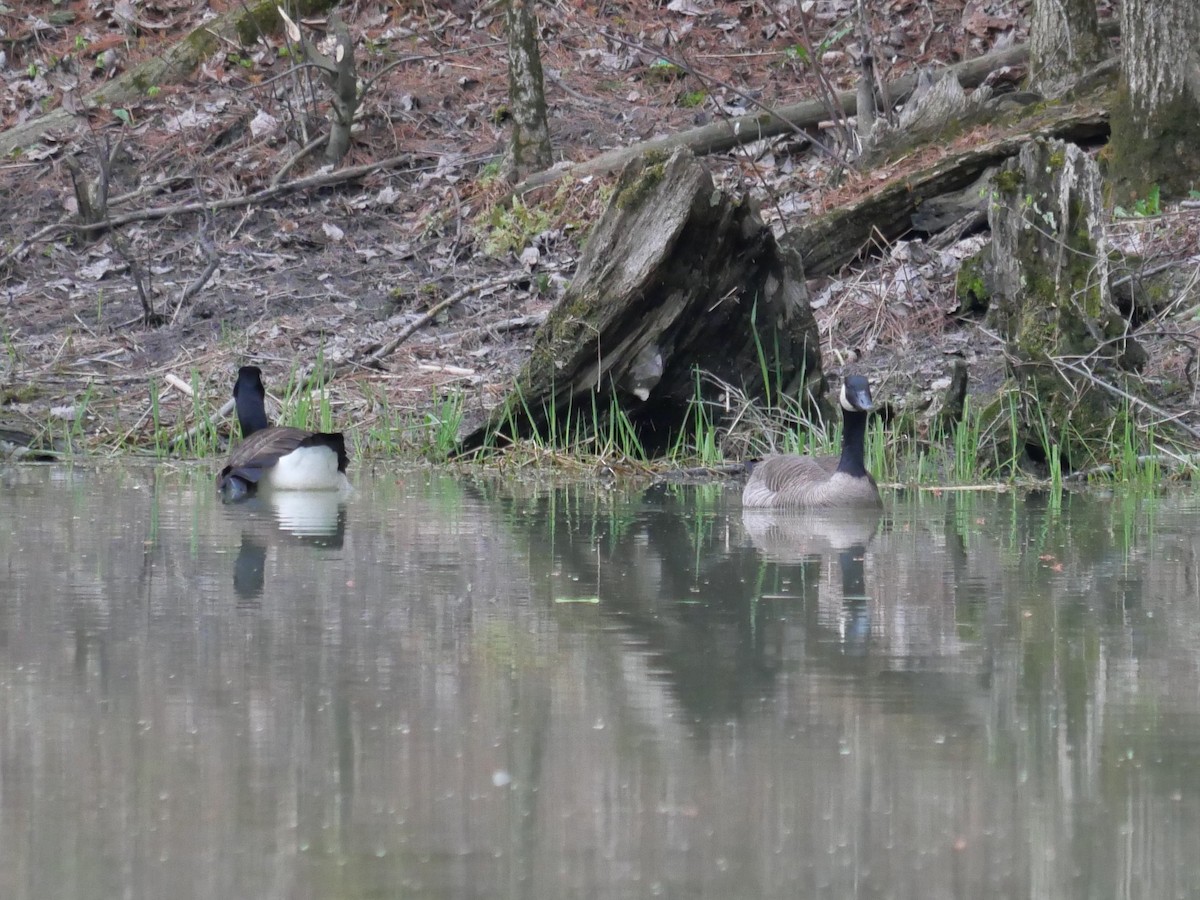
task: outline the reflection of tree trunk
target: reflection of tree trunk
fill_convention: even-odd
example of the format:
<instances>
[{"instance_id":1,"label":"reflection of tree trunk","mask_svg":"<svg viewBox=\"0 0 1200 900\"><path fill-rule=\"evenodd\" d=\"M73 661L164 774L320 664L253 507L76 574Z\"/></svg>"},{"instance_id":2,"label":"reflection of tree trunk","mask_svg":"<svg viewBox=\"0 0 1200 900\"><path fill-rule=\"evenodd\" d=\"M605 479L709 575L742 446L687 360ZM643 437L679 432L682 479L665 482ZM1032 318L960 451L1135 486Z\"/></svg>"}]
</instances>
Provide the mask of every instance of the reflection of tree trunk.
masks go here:
<instances>
[{"instance_id":1,"label":"reflection of tree trunk","mask_svg":"<svg viewBox=\"0 0 1200 900\"><path fill-rule=\"evenodd\" d=\"M1194 185L1200 172L1200 47L1200 4L1195 0L1125 0L1122 9L1123 64L1121 86L1112 110L1112 135L1109 153L1109 175L1113 181L1115 202L1122 205L1147 196L1156 185L1166 193L1182 193Z\"/></svg>"},{"instance_id":2,"label":"reflection of tree trunk","mask_svg":"<svg viewBox=\"0 0 1200 900\"><path fill-rule=\"evenodd\" d=\"M1094 0L1035 0L1031 27L1030 52L1030 87L1045 95L1051 96L1058 93L1104 57L1105 49L1100 34Z\"/></svg>"},{"instance_id":3,"label":"reflection of tree trunk","mask_svg":"<svg viewBox=\"0 0 1200 900\"><path fill-rule=\"evenodd\" d=\"M548 127L543 76L537 37L537 23L531 7L533 0L509 0L507 14L510 111L512 116L512 130L504 165L505 176L513 183L534 172L548 168L551 163L552 152Z\"/></svg>"},{"instance_id":4,"label":"reflection of tree trunk","mask_svg":"<svg viewBox=\"0 0 1200 900\"><path fill-rule=\"evenodd\" d=\"M513 677L508 685L511 696L511 722L518 727L509 744L508 771L512 779L509 833L514 851L514 862L509 868L510 885L506 895L512 897L523 896L534 882L536 867L539 827L538 789L542 782L543 764L550 735L552 700L548 671L526 672L519 678Z\"/></svg>"}]
</instances>

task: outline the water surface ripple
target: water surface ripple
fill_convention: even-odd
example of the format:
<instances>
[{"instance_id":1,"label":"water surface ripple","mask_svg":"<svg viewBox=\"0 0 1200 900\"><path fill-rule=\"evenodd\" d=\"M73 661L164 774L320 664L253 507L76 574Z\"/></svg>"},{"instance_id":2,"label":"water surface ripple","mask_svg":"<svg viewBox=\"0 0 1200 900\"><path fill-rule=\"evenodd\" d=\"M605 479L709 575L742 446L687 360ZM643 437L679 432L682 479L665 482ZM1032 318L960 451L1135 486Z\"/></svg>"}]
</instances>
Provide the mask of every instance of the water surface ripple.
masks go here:
<instances>
[{"instance_id":1,"label":"water surface ripple","mask_svg":"<svg viewBox=\"0 0 1200 900\"><path fill-rule=\"evenodd\" d=\"M1200 890L1200 512L1196 496L894 496L880 518L743 515L735 484L621 489L591 485L543 486L383 470L359 474L352 499L297 497L223 508L204 470L0 467L0 896L7 900L429 897L462 898L1186 898Z\"/></svg>"}]
</instances>

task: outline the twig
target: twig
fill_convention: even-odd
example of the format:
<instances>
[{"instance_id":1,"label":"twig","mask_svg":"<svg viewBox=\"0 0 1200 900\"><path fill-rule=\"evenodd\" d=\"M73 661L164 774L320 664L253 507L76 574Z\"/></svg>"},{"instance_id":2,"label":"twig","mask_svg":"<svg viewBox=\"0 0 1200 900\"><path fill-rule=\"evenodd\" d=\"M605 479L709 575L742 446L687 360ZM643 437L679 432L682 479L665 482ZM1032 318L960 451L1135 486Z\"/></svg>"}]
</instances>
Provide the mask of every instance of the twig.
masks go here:
<instances>
[{"instance_id":1,"label":"twig","mask_svg":"<svg viewBox=\"0 0 1200 900\"><path fill-rule=\"evenodd\" d=\"M894 483L881 483L881 487L899 489L912 490L937 494L946 493L983 492L992 493L1006 493L1012 489L1009 484L1001 483L991 483L960 485L914 485L901 482Z\"/></svg>"},{"instance_id":2,"label":"twig","mask_svg":"<svg viewBox=\"0 0 1200 900\"><path fill-rule=\"evenodd\" d=\"M1200 465L1200 454L1187 454L1179 455L1167 453L1151 453L1136 456L1136 463L1140 466L1149 463L1153 463L1157 465L1192 466ZM1084 481L1094 476L1111 474L1116 470L1113 464L1104 464L1095 467L1070 473L1063 478L1064 481Z\"/></svg>"},{"instance_id":3,"label":"twig","mask_svg":"<svg viewBox=\"0 0 1200 900\"><path fill-rule=\"evenodd\" d=\"M175 323L183 306L201 290L216 270L219 263L219 257L208 233L208 227L211 223L212 217L211 212L206 210L198 228L199 244L207 262L204 269L185 289L181 294L176 304L170 320L170 325Z\"/></svg>"},{"instance_id":4,"label":"twig","mask_svg":"<svg viewBox=\"0 0 1200 900\"><path fill-rule=\"evenodd\" d=\"M284 178L291 169L307 156L325 144L328 139L327 135L321 134L311 140L290 157L271 179L270 186L277 186Z\"/></svg>"},{"instance_id":5,"label":"twig","mask_svg":"<svg viewBox=\"0 0 1200 900\"><path fill-rule=\"evenodd\" d=\"M1054 364L1064 367L1084 377L1096 385L1160 417L1166 423L1174 425L1187 433L1195 439L1200 440L1200 431L1179 421L1177 416L1174 416L1163 409L1121 389L1114 385L1099 378L1085 368L1076 365L1063 359L1060 358L1053 360Z\"/></svg>"},{"instance_id":6,"label":"twig","mask_svg":"<svg viewBox=\"0 0 1200 900\"><path fill-rule=\"evenodd\" d=\"M201 430L210 424L211 420L208 422L202 422L197 424L170 442L172 448L188 442ZM222 405L213 418L213 420L219 420L225 418L234 409L235 403L234 399L230 398Z\"/></svg>"},{"instance_id":7,"label":"twig","mask_svg":"<svg viewBox=\"0 0 1200 900\"><path fill-rule=\"evenodd\" d=\"M663 50L649 47L644 44L625 38L609 31L604 36L631 49L644 53L656 55L698 80L717 85L729 91L752 106L766 113L783 125L784 130L790 130L805 140L811 142L832 157L836 155L833 151L786 115L775 108L760 101L744 91L731 84L699 71L684 60ZM737 130L737 119L729 119L730 124Z\"/></svg>"},{"instance_id":8,"label":"twig","mask_svg":"<svg viewBox=\"0 0 1200 900\"><path fill-rule=\"evenodd\" d=\"M189 397L194 398L194 389L185 381L172 373L165 373L164 380L170 385Z\"/></svg>"},{"instance_id":9,"label":"twig","mask_svg":"<svg viewBox=\"0 0 1200 900\"><path fill-rule=\"evenodd\" d=\"M836 122L849 146L839 155L832 153L828 148L821 148L840 163L847 164L848 151L853 145L853 135L848 123L846 105L841 102L838 92L830 81L824 68L816 58L814 46L808 28L808 13L802 8L799 13L799 21L810 68L817 81L831 119Z\"/></svg>"},{"instance_id":10,"label":"twig","mask_svg":"<svg viewBox=\"0 0 1200 900\"><path fill-rule=\"evenodd\" d=\"M611 108L610 105L596 100L576 91L549 70L545 70L545 78L569 96L582 103L593 108L606 110Z\"/></svg>"},{"instance_id":11,"label":"twig","mask_svg":"<svg viewBox=\"0 0 1200 900\"><path fill-rule=\"evenodd\" d=\"M431 307L428 311L403 329L397 336L368 356L363 362L368 365L376 365L382 360L393 353L398 347L414 333L427 324L441 312L467 297L492 288L516 283L531 277L528 272L522 271L479 282L455 293Z\"/></svg>"},{"instance_id":12,"label":"twig","mask_svg":"<svg viewBox=\"0 0 1200 900\"><path fill-rule=\"evenodd\" d=\"M114 233L112 243L118 253L125 261L133 278L143 311L142 322L144 327L148 328L162 323L162 317L155 312L151 295L152 291L148 278L136 257L123 238Z\"/></svg>"}]
</instances>

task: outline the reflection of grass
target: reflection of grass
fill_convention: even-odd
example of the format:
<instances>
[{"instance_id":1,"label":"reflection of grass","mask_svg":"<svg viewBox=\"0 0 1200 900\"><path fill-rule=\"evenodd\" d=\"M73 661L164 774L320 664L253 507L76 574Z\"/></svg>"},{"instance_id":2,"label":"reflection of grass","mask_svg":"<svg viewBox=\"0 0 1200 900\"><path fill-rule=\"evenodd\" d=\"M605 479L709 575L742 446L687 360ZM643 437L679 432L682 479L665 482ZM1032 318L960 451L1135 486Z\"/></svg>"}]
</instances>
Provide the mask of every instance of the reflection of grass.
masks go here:
<instances>
[{"instance_id":1,"label":"reflection of grass","mask_svg":"<svg viewBox=\"0 0 1200 900\"><path fill-rule=\"evenodd\" d=\"M497 672L509 672L527 670L544 665L547 661L541 658L537 645L532 636L508 621L493 620L474 630L473 649L484 665Z\"/></svg>"}]
</instances>

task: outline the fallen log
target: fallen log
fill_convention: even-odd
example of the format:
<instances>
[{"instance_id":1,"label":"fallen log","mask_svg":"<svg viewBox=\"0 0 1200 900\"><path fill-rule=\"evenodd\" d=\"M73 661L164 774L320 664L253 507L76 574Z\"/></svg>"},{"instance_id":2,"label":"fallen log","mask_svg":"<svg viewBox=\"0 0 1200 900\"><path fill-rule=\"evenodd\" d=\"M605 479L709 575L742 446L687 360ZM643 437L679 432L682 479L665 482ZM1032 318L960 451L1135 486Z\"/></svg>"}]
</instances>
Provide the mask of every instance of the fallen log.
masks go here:
<instances>
[{"instance_id":1,"label":"fallen log","mask_svg":"<svg viewBox=\"0 0 1200 900\"><path fill-rule=\"evenodd\" d=\"M781 393L808 405L824 392L818 333L809 305L800 256L781 247L749 201L716 190L710 177L689 152L679 150L668 159L653 156L634 162L623 172L609 206L589 239L573 283L537 334L530 359L519 374L516 387L485 424L465 437L459 448L462 453L524 437L576 444L594 438L620 415L645 452L654 455L672 446L689 424L698 399L709 412L722 404L718 385L697 375L699 369L759 400L778 403Z\"/></svg>"},{"instance_id":2,"label":"fallen log","mask_svg":"<svg viewBox=\"0 0 1200 900\"><path fill-rule=\"evenodd\" d=\"M678 149L686 149L696 155L721 153L754 141L815 127L830 117L829 105L821 100L806 100L712 123L625 147L616 148L584 161L555 167L533 175L513 188L513 194L520 195L566 177L575 178L607 174L618 171L633 160L646 153L668 154ZM977 88L994 70L1021 65L1028 60L1029 48L1023 45L994 52L949 66L937 73L942 78L954 77L963 88ZM892 103L900 103L914 90L918 80L917 75L908 75L889 83L886 92ZM858 99L857 91L846 91L837 95L837 100L847 116L856 115ZM1104 37L1112 37L1118 33L1117 23L1105 23L1101 30Z\"/></svg>"},{"instance_id":3,"label":"fallen log","mask_svg":"<svg viewBox=\"0 0 1200 900\"><path fill-rule=\"evenodd\" d=\"M971 185L988 169L1016 155L1024 144L1036 138L1052 137L1079 143L1103 139L1108 134L1108 118L1105 104L1099 102L1047 108L1015 130L994 139L948 155L924 169L898 176L859 200L797 224L783 241L801 255L807 277L814 278L831 275L855 260L868 257L883 244L889 243L914 230L913 218L925 204ZM986 206L987 195L980 195L980 206Z\"/></svg>"}]
</instances>

